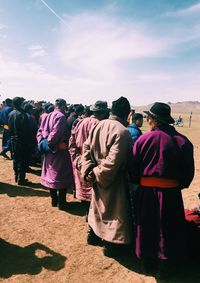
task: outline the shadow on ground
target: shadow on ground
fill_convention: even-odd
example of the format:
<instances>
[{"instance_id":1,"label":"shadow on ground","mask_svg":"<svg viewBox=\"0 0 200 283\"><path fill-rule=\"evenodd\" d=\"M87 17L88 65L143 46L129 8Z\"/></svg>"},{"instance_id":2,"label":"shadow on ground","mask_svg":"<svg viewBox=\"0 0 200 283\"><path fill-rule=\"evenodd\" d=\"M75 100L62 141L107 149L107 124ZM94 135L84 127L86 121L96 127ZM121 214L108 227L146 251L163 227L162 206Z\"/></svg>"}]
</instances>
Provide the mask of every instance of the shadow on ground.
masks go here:
<instances>
[{"instance_id":1,"label":"shadow on ground","mask_svg":"<svg viewBox=\"0 0 200 283\"><path fill-rule=\"evenodd\" d=\"M155 271L151 273L147 273L143 270L141 262L135 257L131 255L122 257L115 259L122 265L128 269L137 273L155 277L157 283L199 283L200 281L199 263L199 259L192 259L188 260L185 264L180 265L179 268L177 265L177 270L175 274L172 276L166 279L156 279L156 269Z\"/></svg>"},{"instance_id":2,"label":"shadow on ground","mask_svg":"<svg viewBox=\"0 0 200 283\"><path fill-rule=\"evenodd\" d=\"M55 252L41 243L34 243L25 247L21 247L17 245L12 244L8 242L3 239L0 239L0 278L8 278L16 274L29 274L34 275L39 274L42 270L43 267L49 270L56 271L61 269L65 267L65 262L67 258L58 253ZM43 255L42 257L35 254L41 253L41 251Z\"/></svg>"},{"instance_id":3,"label":"shadow on ground","mask_svg":"<svg viewBox=\"0 0 200 283\"><path fill-rule=\"evenodd\" d=\"M44 189L41 184L32 184L32 186L30 187L25 187L16 185L12 185L5 183L0 182L0 194L6 194L10 197L22 196L26 197L35 196L43 197L47 197L49 196L49 192L44 190ZM39 189L37 190L36 188L40 188L40 191Z\"/></svg>"},{"instance_id":4,"label":"shadow on ground","mask_svg":"<svg viewBox=\"0 0 200 283\"><path fill-rule=\"evenodd\" d=\"M70 214L80 216L86 216L88 214L89 208L90 203L88 202L71 201L69 202L68 203L69 207L68 208L67 207L65 211Z\"/></svg>"}]
</instances>

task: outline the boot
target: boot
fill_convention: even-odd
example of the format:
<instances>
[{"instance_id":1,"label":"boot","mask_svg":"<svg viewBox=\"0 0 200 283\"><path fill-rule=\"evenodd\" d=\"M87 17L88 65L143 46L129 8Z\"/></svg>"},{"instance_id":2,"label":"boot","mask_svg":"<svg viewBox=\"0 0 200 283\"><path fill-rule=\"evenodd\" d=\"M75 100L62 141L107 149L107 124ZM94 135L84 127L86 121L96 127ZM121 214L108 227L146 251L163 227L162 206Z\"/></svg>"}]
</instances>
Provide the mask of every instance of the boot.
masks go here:
<instances>
[{"instance_id":1,"label":"boot","mask_svg":"<svg viewBox=\"0 0 200 283\"><path fill-rule=\"evenodd\" d=\"M90 245L98 246L102 246L102 242L101 238L100 238L94 233L93 229L89 226L88 225L87 238L87 244Z\"/></svg>"},{"instance_id":2,"label":"boot","mask_svg":"<svg viewBox=\"0 0 200 283\"><path fill-rule=\"evenodd\" d=\"M50 189L51 203L52 207L57 207L58 201L57 190L55 189Z\"/></svg>"},{"instance_id":3,"label":"boot","mask_svg":"<svg viewBox=\"0 0 200 283\"><path fill-rule=\"evenodd\" d=\"M66 210L68 208L66 200L66 190L64 189L59 189L58 192L58 208L61 210Z\"/></svg>"},{"instance_id":4,"label":"boot","mask_svg":"<svg viewBox=\"0 0 200 283\"><path fill-rule=\"evenodd\" d=\"M104 245L103 252L104 256L113 258L118 257L130 255L131 247L130 245L122 244L118 244L105 241L104 240Z\"/></svg>"},{"instance_id":5,"label":"boot","mask_svg":"<svg viewBox=\"0 0 200 283\"><path fill-rule=\"evenodd\" d=\"M156 278L157 276L157 279L161 280L168 279L168 278L173 276L176 272L177 265L175 264L174 264L168 260L160 260L159 267L159 268Z\"/></svg>"}]
</instances>

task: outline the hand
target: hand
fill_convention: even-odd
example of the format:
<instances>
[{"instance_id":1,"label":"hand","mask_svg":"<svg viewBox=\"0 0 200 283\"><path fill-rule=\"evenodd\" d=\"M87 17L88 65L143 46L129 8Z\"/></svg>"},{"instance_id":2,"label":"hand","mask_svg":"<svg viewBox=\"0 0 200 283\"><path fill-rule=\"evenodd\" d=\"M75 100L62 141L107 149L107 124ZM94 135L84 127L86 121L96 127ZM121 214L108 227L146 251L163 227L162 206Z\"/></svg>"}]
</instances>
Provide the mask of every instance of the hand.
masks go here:
<instances>
[{"instance_id":1,"label":"hand","mask_svg":"<svg viewBox=\"0 0 200 283\"><path fill-rule=\"evenodd\" d=\"M86 178L86 181L93 183L96 182L96 177L93 171L94 170L90 171Z\"/></svg>"}]
</instances>

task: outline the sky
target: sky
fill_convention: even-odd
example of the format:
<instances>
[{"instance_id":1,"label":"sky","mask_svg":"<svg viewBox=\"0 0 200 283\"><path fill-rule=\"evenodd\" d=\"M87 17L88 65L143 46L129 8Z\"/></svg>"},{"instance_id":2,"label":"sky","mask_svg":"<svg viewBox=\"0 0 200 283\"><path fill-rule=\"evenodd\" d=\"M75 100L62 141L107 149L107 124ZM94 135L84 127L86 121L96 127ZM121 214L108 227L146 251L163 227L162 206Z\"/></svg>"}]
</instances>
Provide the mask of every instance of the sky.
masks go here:
<instances>
[{"instance_id":1,"label":"sky","mask_svg":"<svg viewBox=\"0 0 200 283\"><path fill-rule=\"evenodd\" d=\"M63 98L69 103L81 103L89 105L98 100L106 100L109 104L121 96L127 97L133 106L150 104L156 101L167 102L200 101L200 0L76 0L71 1L63 0L0 0L0 101L8 97L22 96L28 100L44 100L53 102L58 98Z\"/></svg>"}]
</instances>

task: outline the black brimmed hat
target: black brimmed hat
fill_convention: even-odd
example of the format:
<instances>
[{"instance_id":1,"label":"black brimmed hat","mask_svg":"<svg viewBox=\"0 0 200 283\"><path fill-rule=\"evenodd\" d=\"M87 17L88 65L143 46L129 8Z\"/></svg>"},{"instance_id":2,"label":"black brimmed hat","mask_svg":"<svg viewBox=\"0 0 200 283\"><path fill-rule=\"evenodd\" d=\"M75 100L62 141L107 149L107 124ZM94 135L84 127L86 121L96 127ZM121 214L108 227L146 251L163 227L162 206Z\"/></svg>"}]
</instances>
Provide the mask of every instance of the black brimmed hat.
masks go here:
<instances>
[{"instance_id":1,"label":"black brimmed hat","mask_svg":"<svg viewBox=\"0 0 200 283\"><path fill-rule=\"evenodd\" d=\"M62 99L63 98L60 98L56 99L56 104L62 106L67 106L66 100Z\"/></svg>"},{"instance_id":2,"label":"black brimmed hat","mask_svg":"<svg viewBox=\"0 0 200 283\"><path fill-rule=\"evenodd\" d=\"M142 111L145 113L153 117L159 121L159 122L167 124L173 124L175 122L173 118L171 116L171 109L169 105L165 103L157 102L155 102L152 106L149 111Z\"/></svg>"},{"instance_id":3,"label":"black brimmed hat","mask_svg":"<svg viewBox=\"0 0 200 283\"><path fill-rule=\"evenodd\" d=\"M90 106L90 110L94 112L101 111L108 111L108 105L106 101L96 101L94 105Z\"/></svg>"}]
</instances>

